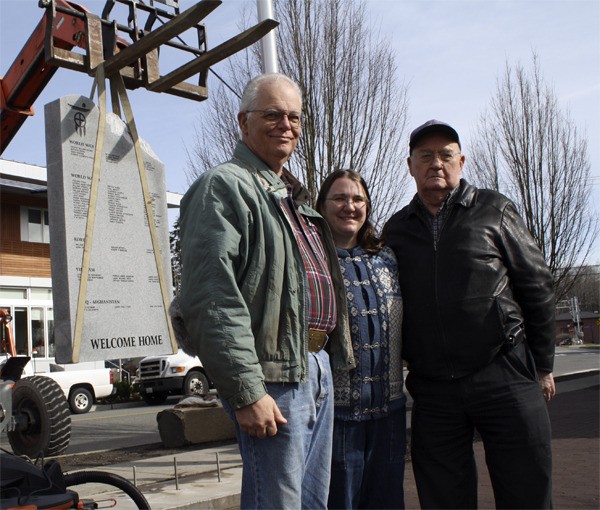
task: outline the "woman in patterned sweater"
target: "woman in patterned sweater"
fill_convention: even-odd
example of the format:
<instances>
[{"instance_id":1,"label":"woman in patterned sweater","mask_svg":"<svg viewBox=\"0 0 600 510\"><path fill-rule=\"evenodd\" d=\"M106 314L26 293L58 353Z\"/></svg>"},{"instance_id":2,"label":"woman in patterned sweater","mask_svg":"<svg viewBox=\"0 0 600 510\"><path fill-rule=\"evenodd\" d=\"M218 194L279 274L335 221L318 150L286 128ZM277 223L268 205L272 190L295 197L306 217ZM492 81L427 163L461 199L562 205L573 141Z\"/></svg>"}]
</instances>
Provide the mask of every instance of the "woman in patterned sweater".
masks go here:
<instances>
[{"instance_id":1,"label":"woman in patterned sweater","mask_svg":"<svg viewBox=\"0 0 600 510\"><path fill-rule=\"evenodd\" d=\"M379 509L404 508L403 480L406 445L406 426L401 353L402 301L398 281L397 263L393 252L384 246L369 220L372 207L367 186L360 174L351 170L337 170L328 176L321 187L316 206L317 211L327 220L333 235L346 288L352 340L357 367L350 371L334 371L335 409L332 470L328 507L333 508L375 508Z\"/></svg>"}]
</instances>

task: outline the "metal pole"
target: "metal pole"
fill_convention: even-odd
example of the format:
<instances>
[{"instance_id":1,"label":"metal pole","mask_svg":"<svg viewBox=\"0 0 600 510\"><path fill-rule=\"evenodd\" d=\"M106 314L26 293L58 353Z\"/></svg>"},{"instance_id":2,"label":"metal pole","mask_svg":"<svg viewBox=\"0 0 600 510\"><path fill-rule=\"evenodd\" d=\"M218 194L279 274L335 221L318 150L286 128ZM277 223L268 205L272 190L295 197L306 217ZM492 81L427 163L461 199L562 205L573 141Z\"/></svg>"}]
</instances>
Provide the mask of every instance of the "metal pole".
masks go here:
<instances>
[{"instance_id":1,"label":"metal pole","mask_svg":"<svg viewBox=\"0 0 600 510\"><path fill-rule=\"evenodd\" d=\"M221 472L220 463L219 452L216 452L216 458L217 470L218 482L221 482Z\"/></svg>"},{"instance_id":2,"label":"metal pole","mask_svg":"<svg viewBox=\"0 0 600 510\"><path fill-rule=\"evenodd\" d=\"M174 466L175 484L176 491L177 490L179 490L178 470L177 467L177 461L176 457L173 458Z\"/></svg>"},{"instance_id":3,"label":"metal pole","mask_svg":"<svg viewBox=\"0 0 600 510\"><path fill-rule=\"evenodd\" d=\"M275 34L275 30L272 30L261 39L262 61L262 69L263 73L278 73L277 54ZM272 0L257 0L258 22L262 21L266 19L273 19L273 15Z\"/></svg>"}]
</instances>

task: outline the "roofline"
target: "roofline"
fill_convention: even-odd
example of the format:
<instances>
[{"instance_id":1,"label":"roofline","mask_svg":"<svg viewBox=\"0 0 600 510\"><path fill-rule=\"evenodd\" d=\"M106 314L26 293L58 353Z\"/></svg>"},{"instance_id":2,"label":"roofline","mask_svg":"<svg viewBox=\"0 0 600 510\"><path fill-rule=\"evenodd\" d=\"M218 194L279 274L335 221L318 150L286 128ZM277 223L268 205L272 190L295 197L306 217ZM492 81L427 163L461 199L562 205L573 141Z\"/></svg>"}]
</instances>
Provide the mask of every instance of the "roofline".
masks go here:
<instances>
[{"instance_id":1,"label":"roofline","mask_svg":"<svg viewBox=\"0 0 600 510\"><path fill-rule=\"evenodd\" d=\"M7 160L0 158L0 177L8 179L31 183L42 186L47 186L47 171L46 167ZM168 209L179 208L183 194L167 191L166 193L167 205Z\"/></svg>"},{"instance_id":2,"label":"roofline","mask_svg":"<svg viewBox=\"0 0 600 510\"><path fill-rule=\"evenodd\" d=\"M8 179L18 180L43 185L47 185L47 173L45 167L6 160L0 158L0 176L4 177Z\"/></svg>"}]
</instances>

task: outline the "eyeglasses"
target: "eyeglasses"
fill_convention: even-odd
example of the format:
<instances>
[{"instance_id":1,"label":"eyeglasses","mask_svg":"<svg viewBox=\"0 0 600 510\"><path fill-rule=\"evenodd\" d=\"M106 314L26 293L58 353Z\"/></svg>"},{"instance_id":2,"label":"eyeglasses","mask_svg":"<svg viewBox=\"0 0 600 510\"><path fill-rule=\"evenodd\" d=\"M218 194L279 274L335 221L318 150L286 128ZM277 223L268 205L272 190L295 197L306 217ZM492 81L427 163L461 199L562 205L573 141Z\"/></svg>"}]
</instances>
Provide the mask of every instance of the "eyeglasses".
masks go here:
<instances>
[{"instance_id":1,"label":"eyeglasses","mask_svg":"<svg viewBox=\"0 0 600 510\"><path fill-rule=\"evenodd\" d=\"M330 198L325 199L331 201L338 207L341 208L347 205L353 204L356 209L362 209L366 205L368 201L365 197L359 196L352 197L348 197L341 195L337 196Z\"/></svg>"},{"instance_id":2,"label":"eyeglasses","mask_svg":"<svg viewBox=\"0 0 600 510\"><path fill-rule=\"evenodd\" d=\"M293 128L298 128L301 126L303 117L301 113L295 112L289 112L273 109L267 109L265 110L247 110L247 113L254 113L252 112L262 113L261 118L270 124L277 125L285 116Z\"/></svg>"},{"instance_id":3,"label":"eyeglasses","mask_svg":"<svg viewBox=\"0 0 600 510\"><path fill-rule=\"evenodd\" d=\"M426 151L418 152L410 158L415 158L419 163L426 164L432 163L437 156L444 163L450 163L455 156L460 154L460 152L454 152L450 150L443 150L438 152L430 151Z\"/></svg>"}]
</instances>

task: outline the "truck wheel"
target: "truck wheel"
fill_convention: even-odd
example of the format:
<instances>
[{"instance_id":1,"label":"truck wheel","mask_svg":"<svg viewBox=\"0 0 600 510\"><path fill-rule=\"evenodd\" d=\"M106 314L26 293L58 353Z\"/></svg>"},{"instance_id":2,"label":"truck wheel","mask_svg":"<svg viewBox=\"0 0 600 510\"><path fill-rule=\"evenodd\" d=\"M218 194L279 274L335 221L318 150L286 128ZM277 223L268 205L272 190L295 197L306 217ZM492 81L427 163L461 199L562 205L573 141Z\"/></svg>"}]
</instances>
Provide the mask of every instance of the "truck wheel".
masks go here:
<instances>
[{"instance_id":1,"label":"truck wheel","mask_svg":"<svg viewBox=\"0 0 600 510\"><path fill-rule=\"evenodd\" d=\"M71 432L71 421L68 403L61 388L57 382L47 377L39 376L34 376L18 380L13 388L12 397L13 415L17 422L16 429L7 433L10 444L14 453L18 455L25 455L31 458L36 458L41 454L45 456L59 455L65 451L69 444Z\"/></svg>"},{"instance_id":2,"label":"truck wheel","mask_svg":"<svg viewBox=\"0 0 600 510\"><path fill-rule=\"evenodd\" d=\"M169 396L165 393L144 393L142 397L145 402L149 405L158 405L162 404L167 400L167 396Z\"/></svg>"},{"instance_id":3,"label":"truck wheel","mask_svg":"<svg viewBox=\"0 0 600 510\"><path fill-rule=\"evenodd\" d=\"M184 395L194 395L201 396L205 395L209 393L209 383L207 378L202 372L198 371L190 371L187 375L184 382Z\"/></svg>"},{"instance_id":4,"label":"truck wheel","mask_svg":"<svg viewBox=\"0 0 600 510\"><path fill-rule=\"evenodd\" d=\"M91 408L93 404L94 400L92 393L88 389L81 387L72 389L70 395L69 400L69 404L71 411L75 414L84 414L88 412Z\"/></svg>"}]
</instances>

